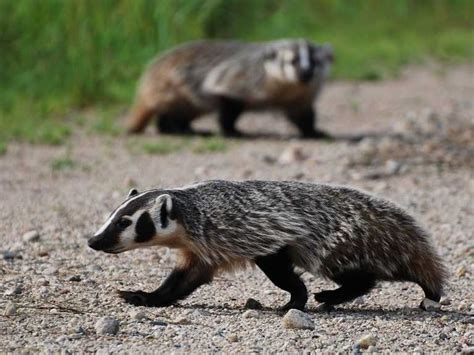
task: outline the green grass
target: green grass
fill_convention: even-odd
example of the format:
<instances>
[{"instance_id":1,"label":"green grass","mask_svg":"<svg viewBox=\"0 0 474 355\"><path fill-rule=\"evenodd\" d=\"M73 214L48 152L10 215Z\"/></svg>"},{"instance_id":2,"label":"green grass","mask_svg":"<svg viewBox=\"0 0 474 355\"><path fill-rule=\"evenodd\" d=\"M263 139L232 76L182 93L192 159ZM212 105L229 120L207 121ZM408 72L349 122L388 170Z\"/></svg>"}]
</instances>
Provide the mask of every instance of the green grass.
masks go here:
<instances>
[{"instance_id":1,"label":"green grass","mask_svg":"<svg viewBox=\"0 0 474 355\"><path fill-rule=\"evenodd\" d=\"M78 165L76 161L72 159L67 155L60 157L53 160L50 165L52 170L55 171L60 171L71 170L77 167Z\"/></svg>"},{"instance_id":2,"label":"green grass","mask_svg":"<svg viewBox=\"0 0 474 355\"><path fill-rule=\"evenodd\" d=\"M207 137L198 140L193 148L193 152L199 154L215 153L224 152L228 149L228 145L224 139L220 137Z\"/></svg>"},{"instance_id":3,"label":"green grass","mask_svg":"<svg viewBox=\"0 0 474 355\"><path fill-rule=\"evenodd\" d=\"M148 142L143 144L142 147L143 151L148 154L159 155L166 155L174 153L180 151L183 147L183 143L179 140L177 141L175 140L159 138L158 142Z\"/></svg>"},{"instance_id":4,"label":"green grass","mask_svg":"<svg viewBox=\"0 0 474 355\"><path fill-rule=\"evenodd\" d=\"M98 118L86 126L91 132L116 135L120 131L116 124L116 117L110 113L125 109L131 100L137 79L146 63L157 53L184 41L202 38L235 38L247 40L268 40L283 37L307 37L319 42L331 42L337 55L332 77L356 80L377 80L396 75L406 64L422 64L428 57L447 63L466 62L474 57L473 27L474 1L470 0L258 0L95 0L68 1L56 0L0 0L0 142L8 142L13 139L36 143L61 144L67 140L73 126L84 122L67 118L81 110L95 110Z\"/></svg>"}]
</instances>

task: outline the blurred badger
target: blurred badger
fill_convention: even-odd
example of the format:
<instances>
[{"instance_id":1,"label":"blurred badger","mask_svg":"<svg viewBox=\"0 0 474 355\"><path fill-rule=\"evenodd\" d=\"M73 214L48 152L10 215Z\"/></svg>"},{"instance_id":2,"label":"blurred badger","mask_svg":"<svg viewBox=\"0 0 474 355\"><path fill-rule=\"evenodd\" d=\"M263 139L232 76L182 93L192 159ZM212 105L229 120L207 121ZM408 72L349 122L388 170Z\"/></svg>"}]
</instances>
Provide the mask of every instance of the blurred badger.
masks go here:
<instances>
[{"instance_id":1,"label":"blurred badger","mask_svg":"<svg viewBox=\"0 0 474 355\"><path fill-rule=\"evenodd\" d=\"M204 114L217 111L220 128L225 136L240 136L234 125L241 113L247 110L272 109L281 109L297 127L304 138L325 138L327 134L315 128L316 114L313 105L329 72L334 57L330 45L318 45L303 39L289 39L262 43L247 43L228 41L203 41L184 44L154 59L141 77L134 104L127 119L127 128L129 133L138 133L143 131L152 118L156 118L157 127L161 133L191 133L191 121Z\"/></svg>"}]
</instances>

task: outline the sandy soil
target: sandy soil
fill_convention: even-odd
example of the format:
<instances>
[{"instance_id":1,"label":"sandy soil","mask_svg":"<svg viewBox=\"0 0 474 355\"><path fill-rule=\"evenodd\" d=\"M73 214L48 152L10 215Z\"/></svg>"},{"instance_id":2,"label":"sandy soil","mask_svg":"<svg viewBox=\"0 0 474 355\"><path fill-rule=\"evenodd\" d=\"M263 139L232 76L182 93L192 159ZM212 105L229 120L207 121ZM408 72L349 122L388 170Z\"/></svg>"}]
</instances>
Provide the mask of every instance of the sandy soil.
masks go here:
<instances>
[{"instance_id":1,"label":"sandy soil","mask_svg":"<svg viewBox=\"0 0 474 355\"><path fill-rule=\"evenodd\" d=\"M330 141L297 141L293 127L279 116L249 114L238 123L245 132L266 134L264 138L228 141L226 152L196 154L190 147L168 155L148 155L137 149L141 144L158 140L152 129L144 136L136 138L94 136L78 131L67 146L53 147L12 144L0 161L0 249L3 253L0 262L0 351L128 351L181 352L222 351L226 352L299 351L352 351L360 336L373 334L377 342L370 350L458 352L474 345L474 221L473 214L474 180L474 67L464 66L450 69L410 69L397 80L374 83L329 83L319 102L320 126L341 138ZM221 275L176 306L165 308L139 308L124 304L115 295L115 289L154 289L172 268L174 253L166 249L137 250L118 255L107 255L87 249L86 238L100 226L111 209L123 200L131 184L143 189L157 186L172 187L212 178L233 179L291 179L352 185L393 200L405 207L431 231L435 245L451 272L446 304L438 312L423 312L417 308L423 293L414 283L382 283L371 293L328 314L317 310L317 303L310 297L307 314L314 322L314 330L288 330L283 327L280 314L273 310L285 302L287 295L270 283L258 269ZM121 323L117 335L98 335L94 326L103 315L113 317ZM312 292L335 285L306 273L303 277ZM72 169L53 170L51 163L67 154L77 163ZM260 301L266 309L245 316L244 303L251 297ZM216 129L214 118L210 117L196 123L197 128ZM342 138L354 135L366 135L362 140L352 141ZM39 232L39 240L23 235L32 230Z\"/></svg>"}]
</instances>

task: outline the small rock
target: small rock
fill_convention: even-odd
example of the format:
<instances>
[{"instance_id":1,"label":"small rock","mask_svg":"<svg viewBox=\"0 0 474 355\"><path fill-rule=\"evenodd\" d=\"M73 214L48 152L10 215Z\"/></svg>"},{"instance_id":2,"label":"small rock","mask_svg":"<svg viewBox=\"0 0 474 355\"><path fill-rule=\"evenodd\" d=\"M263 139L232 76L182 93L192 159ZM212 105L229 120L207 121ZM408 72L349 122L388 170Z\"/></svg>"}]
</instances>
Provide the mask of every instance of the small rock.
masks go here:
<instances>
[{"instance_id":1,"label":"small rock","mask_svg":"<svg viewBox=\"0 0 474 355\"><path fill-rule=\"evenodd\" d=\"M314 323L312 319L305 313L301 311L294 309L290 309L285 315L282 320L283 326L288 329L314 329Z\"/></svg>"},{"instance_id":2,"label":"small rock","mask_svg":"<svg viewBox=\"0 0 474 355\"><path fill-rule=\"evenodd\" d=\"M265 154L262 158L263 162L267 164L272 165L276 163L277 159L275 157Z\"/></svg>"},{"instance_id":3,"label":"small rock","mask_svg":"<svg viewBox=\"0 0 474 355\"><path fill-rule=\"evenodd\" d=\"M119 321L112 317L107 316L100 318L95 324L95 329L97 334L102 335L116 335L119 330Z\"/></svg>"},{"instance_id":4,"label":"small rock","mask_svg":"<svg viewBox=\"0 0 474 355\"><path fill-rule=\"evenodd\" d=\"M465 267L464 266L460 266L456 271L456 276L460 277L464 277L465 276L467 271Z\"/></svg>"},{"instance_id":5,"label":"small rock","mask_svg":"<svg viewBox=\"0 0 474 355\"><path fill-rule=\"evenodd\" d=\"M474 354L474 347L472 346L470 347L466 347L462 348L461 353L462 354Z\"/></svg>"},{"instance_id":6,"label":"small rock","mask_svg":"<svg viewBox=\"0 0 474 355\"><path fill-rule=\"evenodd\" d=\"M378 351L376 346L372 345L370 345L367 350L369 353L373 353Z\"/></svg>"},{"instance_id":7,"label":"small rock","mask_svg":"<svg viewBox=\"0 0 474 355\"><path fill-rule=\"evenodd\" d=\"M21 259L21 255L18 252L9 250L5 250L4 252L3 250L3 259L6 260Z\"/></svg>"},{"instance_id":8,"label":"small rock","mask_svg":"<svg viewBox=\"0 0 474 355\"><path fill-rule=\"evenodd\" d=\"M248 298L244 306L244 309L248 309L259 310L263 309L263 305L258 301L252 298Z\"/></svg>"},{"instance_id":9,"label":"small rock","mask_svg":"<svg viewBox=\"0 0 474 355\"><path fill-rule=\"evenodd\" d=\"M370 334L367 334L358 339L358 340L356 344L362 349L367 349L371 346L375 346L376 344L376 338L374 335Z\"/></svg>"},{"instance_id":10,"label":"small rock","mask_svg":"<svg viewBox=\"0 0 474 355\"><path fill-rule=\"evenodd\" d=\"M17 310L16 305L12 302L8 302L5 308L4 313L5 316L12 316L16 314Z\"/></svg>"},{"instance_id":11,"label":"small rock","mask_svg":"<svg viewBox=\"0 0 474 355\"><path fill-rule=\"evenodd\" d=\"M74 276L70 276L68 279L68 281L75 282L80 282L81 280L81 276L79 275L72 275Z\"/></svg>"},{"instance_id":12,"label":"small rock","mask_svg":"<svg viewBox=\"0 0 474 355\"><path fill-rule=\"evenodd\" d=\"M230 334L227 338L228 341L231 342L238 342L238 340L239 340L237 335L233 334Z\"/></svg>"},{"instance_id":13,"label":"small rock","mask_svg":"<svg viewBox=\"0 0 474 355\"><path fill-rule=\"evenodd\" d=\"M416 349L415 347L413 351L414 353L415 354L421 354L419 355L423 354L423 351L421 347L416 347Z\"/></svg>"},{"instance_id":14,"label":"small rock","mask_svg":"<svg viewBox=\"0 0 474 355\"><path fill-rule=\"evenodd\" d=\"M307 159L308 157L303 151L302 147L298 145L289 145L283 152L280 156L278 160L279 163L285 165L303 161Z\"/></svg>"},{"instance_id":15,"label":"small rock","mask_svg":"<svg viewBox=\"0 0 474 355\"><path fill-rule=\"evenodd\" d=\"M399 173L401 169L402 165L400 162L390 159L391 160L387 160L384 167L384 172L388 175L394 175Z\"/></svg>"},{"instance_id":16,"label":"small rock","mask_svg":"<svg viewBox=\"0 0 474 355\"><path fill-rule=\"evenodd\" d=\"M179 317L178 317L173 320L173 324L182 325L187 325L191 324L191 321L186 318L187 317L181 316Z\"/></svg>"},{"instance_id":17,"label":"small rock","mask_svg":"<svg viewBox=\"0 0 474 355\"><path fill-rule=\"evenodd\" d=\"M168 324L168 322L161 318L157 318L157 319L151 321L151 324L157 326L167 326Z\"/></svg>"},{"instance_id":18,"label":"small rock","mask_svg":"<svg viewBox=\"0 0 474 355\"><path fill-rule=\"evenodd\" d=\"M255 310L250 309L250 310L245 311L242 315L242 316L244 319L255 318L259 318L259 313Z\"/></svg>"},{"instance_id":19,"label":"small rock","mask_svg":"<svg viewBox=\"0 0 474 355\"><path fill-rule=\"evenodd\" d=\"M10 288L5 291L4 294L5 296L18 295L22 293L22 287L20 285L16 285L16 286Z\"/></svg>"},{"instance_id":20,"label":"small rock","mask_svg":"<svg viewBox=\"0 0 474 355\"><path fill-rule=\"evenodd\" d=\"M53 275L58 273L58 269L56 267L52 266L49 266L45 268L43 272L44 275Z\"/></svg>"},{"instance_id":21,"label":"small rock","mask_svg":"<svg viewBox=\"0 0 474 355\"><path fill-rule=\"evenodd\" d=\"M427 298L425 298L422 302L422 306L424 310L429 311L433 311L440 310L441 306L440 303L434 301Z\"/></svg>"},{"instance_id":22,"label":"small rock","mask_svg":"<svg viewBox=\"0 0 474 355\"><path fill-rule=\"evenodd\" d=\"M138 310L134 310L130 313L130 317L134 320L140 321L148 318L146 313L144 311Z\"/></svg>"},{"instance_id":23,"label":"small rock","mask_svg":"<svg viewBox=\"0 0 474 355\"><path fill-rule=\"evenodd\" d=\"M446 296L442 296L439 302L442 305L449 305L451 304L451 300L450 297Z\"/></svg>"},{"instance_id":24,"label":"small rock","mask_svg":"<svg viewBox=\"0 0 474 355\"><path fill-rule=\"evenodd\" d=\"M32 230L23 234L22 239L23 241L28 243L31 242L35 242L39 241L40 237L40 234L36 230Z\"/></svg>"}]
</instances>

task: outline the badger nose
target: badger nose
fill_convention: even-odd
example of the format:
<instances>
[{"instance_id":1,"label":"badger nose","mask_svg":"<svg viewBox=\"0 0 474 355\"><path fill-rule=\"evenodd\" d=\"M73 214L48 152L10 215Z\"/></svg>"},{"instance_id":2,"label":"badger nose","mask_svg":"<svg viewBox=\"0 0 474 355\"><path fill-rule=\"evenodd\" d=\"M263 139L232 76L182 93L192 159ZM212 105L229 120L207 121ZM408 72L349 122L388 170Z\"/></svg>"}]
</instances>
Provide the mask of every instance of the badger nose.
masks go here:
<instances>
[{"instance_id":1,"label":"badger nose","mask_svg":"<svg viewBox=\"0 0 474 355\"><path fill-rule=\"evenodd\" d=\"M104 239L102 236L98 235L99 236L94 236L88 239L88 243L87 241L89 247L95 250L101 250L104 246Z\"/></svg>"},{"instance_id":2,"label":"badger nose","mask_svg":"<svg viewBox=\"0 0 474 355\"><path fill-rule=\"evenodd\" d=\"M313 74L313 70L311 69L300 70L299 77L301 82L305 83L309 82L312 78Z\"/></svg>"}]
</instances>

